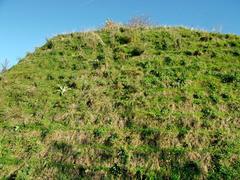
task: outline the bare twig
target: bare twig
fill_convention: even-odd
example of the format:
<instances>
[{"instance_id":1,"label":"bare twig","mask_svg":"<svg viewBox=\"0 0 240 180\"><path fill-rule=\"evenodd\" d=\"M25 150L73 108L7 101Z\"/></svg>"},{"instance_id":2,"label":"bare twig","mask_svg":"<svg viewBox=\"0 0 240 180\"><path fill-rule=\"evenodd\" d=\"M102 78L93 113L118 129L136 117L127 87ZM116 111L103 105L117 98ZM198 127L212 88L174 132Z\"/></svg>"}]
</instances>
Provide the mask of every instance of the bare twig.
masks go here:
<instances>
[{"instance_id":1,"label":"bare twig","mask_svg":"<svg viewBox=\"0 0 240 180\"><path fill-rule=\"evenodd\" d=\"M151 25L152 24L149 17L147 16L136 16L132 18L131 18L128 23L129 26L132 27L146 27Z\"/></svg>"},{"instance_id":2,"label":"bare twig","mask_svg":"<svg viewBox=\"0 0 240 180\"><path fill-rule=\"evenodd\" d=\"M6 60L2 63L1 64L1 71L0 72L4 72L8 70L9 64L9 63L8 59L4 59Z\"/></svg>"}]
</instances>

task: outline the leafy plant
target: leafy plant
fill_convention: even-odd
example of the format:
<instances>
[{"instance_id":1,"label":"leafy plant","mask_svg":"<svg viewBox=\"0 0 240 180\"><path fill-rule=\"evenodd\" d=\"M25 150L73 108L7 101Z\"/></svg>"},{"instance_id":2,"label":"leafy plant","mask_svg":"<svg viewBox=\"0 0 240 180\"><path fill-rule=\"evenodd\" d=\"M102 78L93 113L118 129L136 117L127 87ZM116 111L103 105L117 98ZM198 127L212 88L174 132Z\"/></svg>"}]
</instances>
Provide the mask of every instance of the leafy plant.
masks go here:
<instances>
[{"instance_id":1,"label":"leafy plant","mask_svg":"<svg viewBox=\"0 0 240 180\"><path fill-rule=\"evenodd\" d=\"M68 91L68 87L59 85L57 91L58 93L59 91L60 96L62 96Z\"/></svg>"}]
</instances>

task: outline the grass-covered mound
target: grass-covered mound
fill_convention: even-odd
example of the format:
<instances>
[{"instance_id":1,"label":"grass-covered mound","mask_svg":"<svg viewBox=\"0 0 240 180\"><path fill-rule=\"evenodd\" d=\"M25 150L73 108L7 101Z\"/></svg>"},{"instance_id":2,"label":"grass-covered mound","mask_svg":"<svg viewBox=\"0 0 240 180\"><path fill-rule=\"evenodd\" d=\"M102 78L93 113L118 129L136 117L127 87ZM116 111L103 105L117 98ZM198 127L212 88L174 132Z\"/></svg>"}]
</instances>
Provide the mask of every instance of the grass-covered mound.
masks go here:
<instances>
[{"instance_id":1,"label":"grass-covered mound","mask_svg":"<svg viewBox=\"0 0 240 180\"><path fill-rule=\"evenodd\" d=\"M123 27L112 24L111 26L92 32L75 33L57 36L49 40L44 46L29 54L15 66L0 76L0 174L2 178L19 179L74 179L113 178L117 177L139 179L236 179L240 179L240 36L234 35L202 32L183 28L171 28Z\"/></svg>"}]
</instances>

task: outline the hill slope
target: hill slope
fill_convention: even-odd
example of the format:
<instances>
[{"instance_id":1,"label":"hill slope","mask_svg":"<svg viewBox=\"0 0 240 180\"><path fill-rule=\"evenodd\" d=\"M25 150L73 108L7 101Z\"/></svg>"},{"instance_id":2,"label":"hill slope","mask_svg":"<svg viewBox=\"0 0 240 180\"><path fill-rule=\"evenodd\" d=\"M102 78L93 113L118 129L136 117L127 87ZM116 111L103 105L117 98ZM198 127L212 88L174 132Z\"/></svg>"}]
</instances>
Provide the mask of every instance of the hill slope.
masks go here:
<instances>
[{"instance_id":1,"label":"hill slope","mask_svg":"<svg viewBox=\"0 0 240 180\"><path fill-rule=\"evenodd\" d=\"M108 178L119 177L144 179L148 178L183 179L200 179L204 178L215 179L240 179L240 41L240 36L194 31L182 28L136 28L112 26L94 32L76 33L56 36L48 41L44 46L29 54L21 62L0 76L0 177L13 179L48 178L74 179L83 177L91 179L103 177Z\"/></svg>"}]
</instances>

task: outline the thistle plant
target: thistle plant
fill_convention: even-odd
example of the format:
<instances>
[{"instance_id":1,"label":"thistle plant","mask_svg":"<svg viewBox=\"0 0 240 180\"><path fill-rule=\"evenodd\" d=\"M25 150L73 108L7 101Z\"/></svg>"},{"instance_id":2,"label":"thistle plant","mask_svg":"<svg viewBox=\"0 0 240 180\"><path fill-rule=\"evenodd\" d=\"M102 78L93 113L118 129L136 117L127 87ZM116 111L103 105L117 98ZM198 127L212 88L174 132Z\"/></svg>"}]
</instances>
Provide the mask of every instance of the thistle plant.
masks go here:
<instances>
[{"instance_id":1,"label":"thistle plant","mask_svg":"<svg viewBox=\"0 0 240 180\"><path fill-rule=\"evenodd\" d=\"M58 93L59 91L61 97L62 96L66 93L64 92L67 92L68 88L65 86L63 86L59 85L57 91Z\"/></svg>"}]
</instances>

